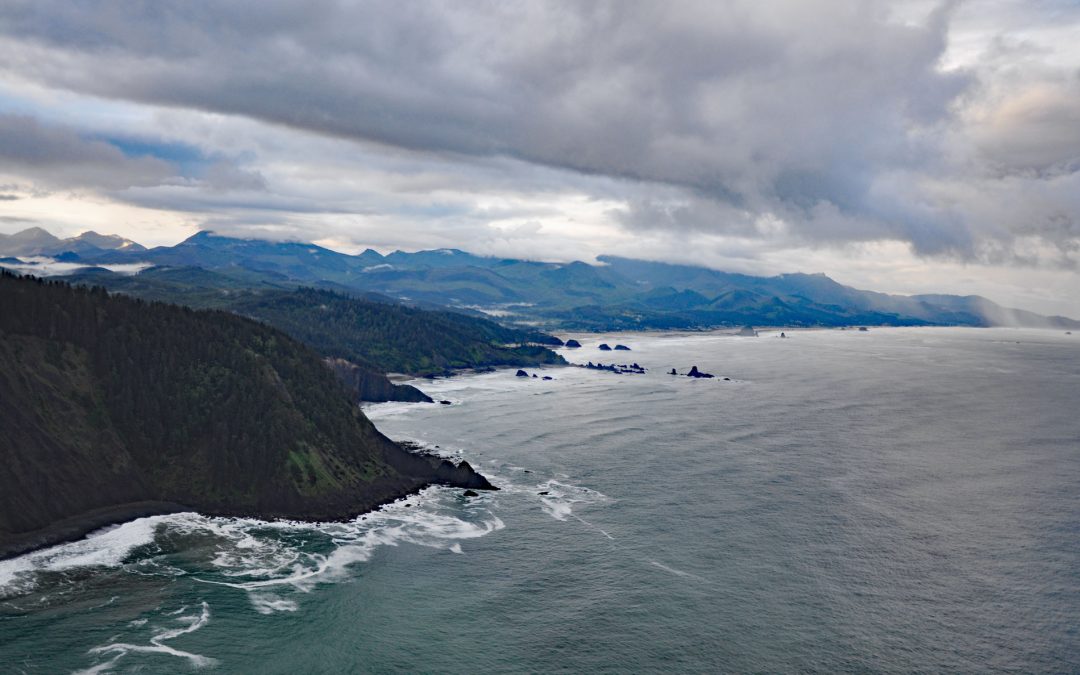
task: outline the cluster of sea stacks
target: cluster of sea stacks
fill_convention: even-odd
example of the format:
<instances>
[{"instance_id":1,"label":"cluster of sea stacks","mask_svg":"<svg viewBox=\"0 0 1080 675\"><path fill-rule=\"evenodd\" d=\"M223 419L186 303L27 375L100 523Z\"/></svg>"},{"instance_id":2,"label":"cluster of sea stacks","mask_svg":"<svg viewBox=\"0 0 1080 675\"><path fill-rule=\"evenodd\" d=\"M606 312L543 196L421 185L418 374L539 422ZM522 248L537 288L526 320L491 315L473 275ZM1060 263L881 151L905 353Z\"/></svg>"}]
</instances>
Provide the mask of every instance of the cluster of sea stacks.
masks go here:
<instances>
[{"instance_id":1,"label":"cluster of sea stacks","mask_svg":"<svg viewBox=\"0 0 1080 675\"><path fill-rule=\"evenodd\" d=\"M595 364L590 361L584 367L588 369L601 370L622 374L645 374L646 369L636 363L628 364L604 364L599 362Z\"/></svg>"},{"instance_id":2,"label":"cluster of sea stacks","mask_svg":"<svg viewBox=\"0 0 1080 675\"><path fill-rule=\"evenodd\" d=\"M535 373L530 374L524 370L518 369L516 373L516 377L525 378L530 378L546 380L553 380L552 376L543 376L542 378Z\"/></svg>"}]
</instances>

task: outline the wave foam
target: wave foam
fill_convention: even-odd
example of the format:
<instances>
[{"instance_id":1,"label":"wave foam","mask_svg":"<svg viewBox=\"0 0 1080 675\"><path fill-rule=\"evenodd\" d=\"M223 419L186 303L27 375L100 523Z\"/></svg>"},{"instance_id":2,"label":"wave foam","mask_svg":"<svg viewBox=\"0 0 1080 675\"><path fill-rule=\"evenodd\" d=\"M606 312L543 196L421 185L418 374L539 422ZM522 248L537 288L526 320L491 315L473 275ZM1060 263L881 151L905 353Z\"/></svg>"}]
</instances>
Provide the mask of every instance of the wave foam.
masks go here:
<instances>
[{"instance_id":1,"label":"wave foam","mask_svg":"<svg viewBox=\"0 0 1080 675\"><path fill-rule=\"evenodd\" d=\"M122 563L135 548L152 543L158 526L173 516L154 516L137 519L121 525L97 531L80 540L59 545L0 562L0 598L27 592L34 587L36 572L57 572L86 567L115 567Z\"/></svg>"},{"instance_id":2,"label":"wave foam","mask_svg":"<svg viewBox=\"0 0 1080 675\"><path fill-rule=\"evenodd\" d=\"M210 609L208 603L202 602L200 615L182 615L173 620L183 625L170 629L158 629L147 645L139 645L127 643L114 643L90 649L87 654L96 655L115 654L110 660L80 671L76 671L78 675L94 675L112 670L118 661L129 653L150 653L163 654L187 659L194 668L203 668L215 665L218 661L212 658L176 649L163 643L185 634L197 631L210 621Z\"/></svg>"}]
</instances>

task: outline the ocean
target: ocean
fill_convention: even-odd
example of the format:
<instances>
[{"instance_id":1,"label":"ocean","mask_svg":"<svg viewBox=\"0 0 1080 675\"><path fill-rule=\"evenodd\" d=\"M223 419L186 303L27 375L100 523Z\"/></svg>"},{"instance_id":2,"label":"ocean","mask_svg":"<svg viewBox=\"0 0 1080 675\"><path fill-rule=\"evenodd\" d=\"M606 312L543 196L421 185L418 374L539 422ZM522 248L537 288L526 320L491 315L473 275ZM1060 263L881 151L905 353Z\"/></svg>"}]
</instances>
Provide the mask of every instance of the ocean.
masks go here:
<instances>
[{"instance_id":1,"label":"ocean","mask_svg":"<svg viewBox=\"0 0 1080 675\"><path fill-rule=\"evenodd\" d=\"M389 403L366 410L384 433L472 463L502 490L467 499L460 490L434 488L346 524L273 523L182 514L140 519L75 542L0 563L0 672L152 673L529 672L839 672L1063 672L1080 670L1080 336L1023 329L873 328L867 332L830 330L766 332L755 338L708 333L576 335L584 347L561 352L572 362L637 363L649 370L640 376L566 367L535 371L555 379L515 378L513 369L417 384L445 405ZM718 377L698 380L666 373L695 366ZM600 352L600 342L627 344L631 352Z\"/></svg>"}]
</instances>

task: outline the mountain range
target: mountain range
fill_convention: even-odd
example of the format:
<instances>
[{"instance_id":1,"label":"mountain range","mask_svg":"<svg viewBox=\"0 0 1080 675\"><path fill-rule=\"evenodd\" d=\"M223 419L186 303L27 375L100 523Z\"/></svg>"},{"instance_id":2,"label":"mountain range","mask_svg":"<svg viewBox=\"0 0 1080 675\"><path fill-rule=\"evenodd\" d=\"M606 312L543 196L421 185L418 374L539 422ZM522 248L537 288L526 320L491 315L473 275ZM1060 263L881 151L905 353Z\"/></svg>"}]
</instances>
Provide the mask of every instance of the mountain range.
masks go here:
<instances>
[{"instance_id":1,"label":"mountain range","mask_svg":"<svg viewBox=\"0 0 1080 675\"><path fill-rule=\"evenodd\" d=\"M65 251L62 259L92 266L140 262L168 268L197 268L215 272L227 284L245 288L310 286L352 294L370 294L423 307L449 307L461 311L483 310L503 320L559 330L695 329L734 326L960 325L971 326L1018 325L1051 328L1080 328L1080 321L1006 308L980 296L924 295L891 295L847 287L822 274L785 274L767 277L730 273L707 268L600 255L595 265L583 262L557 263L478 256L455 248L383 254L370 249L353 256L308 243L239 239L201 232L174 246L143 249L134 245ZM17 254L0 241L0 256Z\"/></svg>"},{"instance_id":2,"label":"mountain range","mask_svg":"<svg viewBox=\"0 0 1080 675\"><path fill-rule=\"evenodd\" d=\"M7 257L30 256L64 257L75 256L91 256L110 251L115 251L135 253L146 251L144 247L133 241L114 235L103 235L93 231L88 231L72 238L61 239L39 227L33 227L11 235L0 234L0 256Z\"/></svg>"}]
</instances>

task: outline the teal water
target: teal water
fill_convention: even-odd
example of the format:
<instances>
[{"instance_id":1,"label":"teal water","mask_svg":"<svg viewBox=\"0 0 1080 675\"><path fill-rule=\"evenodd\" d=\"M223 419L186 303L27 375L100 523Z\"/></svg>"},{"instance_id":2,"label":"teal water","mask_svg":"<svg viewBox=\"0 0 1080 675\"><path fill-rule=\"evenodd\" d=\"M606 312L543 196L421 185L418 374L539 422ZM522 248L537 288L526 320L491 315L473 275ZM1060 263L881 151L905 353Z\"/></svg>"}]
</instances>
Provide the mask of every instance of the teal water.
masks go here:
<instances>
[{"instance_id":1,"label":"teal water","mask_svg":"<svg viewBox=\"0 0 1080 675\"><path fill-rule=\"evenodd\" d=\"M572 361L636 361L651 371L638 377L569 368L545 370L554 381L514 378L512 370L422 384L426 391L455 405L385 404L367 409L382 431L469 460L504 490L468 500L458 490L434 489L353 523L319 525L216 519L184 514L135 521L79 542L0 564L0 672L264 673L550 671L833 671L1066 672L1080 665L1080 337L1051 332L999 329L875 329L868 332L812 331L744 338L704 334L579 336L585 347L565 353ZM731 381L671 377L664 371L696 365ZM631 353L601 353L594 348L600 341L628 343Z\"/></svg>"}]
</instances>

